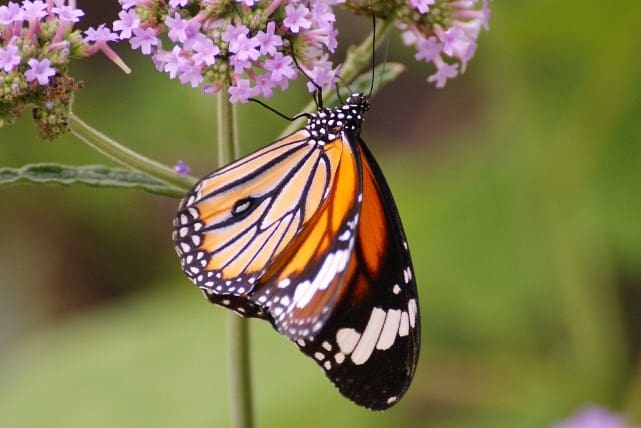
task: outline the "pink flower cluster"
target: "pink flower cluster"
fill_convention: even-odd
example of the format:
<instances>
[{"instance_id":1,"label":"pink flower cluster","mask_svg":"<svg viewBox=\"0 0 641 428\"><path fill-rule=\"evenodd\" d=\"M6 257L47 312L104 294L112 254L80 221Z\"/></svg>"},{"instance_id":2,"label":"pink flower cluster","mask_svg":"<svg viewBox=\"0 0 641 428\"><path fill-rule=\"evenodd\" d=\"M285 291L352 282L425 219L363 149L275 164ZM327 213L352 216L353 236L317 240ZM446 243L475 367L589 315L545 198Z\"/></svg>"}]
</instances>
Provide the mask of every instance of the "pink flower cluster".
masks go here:
<instances>
[{"instance_id":1,"label":"pink flower cluster","mask_svg":"<svg viewBox=\"0 0 641 428\"><path fill-rule=\"evenodd\" d=\"M428 14L432 9L437 10L440 21L433 25L431 31L426 34L423 30L423 20L419 19L413 22L404 22L399 25L403 30L403 40L406 45L412 45L416 47L417 51L415 58L433 64L436 68L436 72L428 77L426 81L435 83L436 87L443 87L448 79L456 77L459 73L463 73L476 50L477 45L476 41L482 28L489 29L489 18L490 14L488 0L459 0L451 1L421 0L410 0L410 3L416 3L415 8L422 14Z\"/></svg>"},{"instance_id":2,"label":"pink flower cluster","mask_svg":"<svg viewBox=\"0 0 641 428\"><path fill-rule=\"evenodd\" d=\"M50 140L66 130L66 118L72 93L81 86L67 75L68 64L71 58L85 57L99 50L104 52L124 69L128 69L117 56L107 45L108 38L92 37L93 28L88 30L88 36L84 40L79 30L72 27L84 16L84 12L76 7L74 0L25 0L19 3L11 1L0 6L0 126L6 123L13 123L27 104L35 105L34 117L43 136Z\"/></svg>"},{"instance_id":3,"label":"pink flower cluster","mask_svg":"<svg viewBox=\"0 0 641 428\"><path fill-rule=\"evenodd\" d=\"M131 47L151 56L158 70L168 73L169 77L194 87L201 87L205 94L215 93L227 86L231 102L244 102L255 96L271 97L275 88L286 89L290 81L296 78L299 72L294 60L314 82L322 86L334 84L336 71L327 57L337 47L333 6L345 0L272 0L268 1L248 0L120 0L122 10L113 25L121 40L129 40Z\"/></svg>"},{"instance_id":4,"label":"pink flower cluster","mask_svg":"<svg viewBox=\"0 0 641 428\"><path fill-rule=\"evenodd\" d=\"M409 0L405 2L382 0L347 0L346 7L362 14L374 13L384 19L393 19L402 32L402 38L405 45L415 47L417 51L415 55L416 60L433 64L437 71L426 80L439 88L444 87L448 79L463 73L476 50L478 37L481 29L488 29L490 13L488 0Z\"/></svg>"}]
</instances>

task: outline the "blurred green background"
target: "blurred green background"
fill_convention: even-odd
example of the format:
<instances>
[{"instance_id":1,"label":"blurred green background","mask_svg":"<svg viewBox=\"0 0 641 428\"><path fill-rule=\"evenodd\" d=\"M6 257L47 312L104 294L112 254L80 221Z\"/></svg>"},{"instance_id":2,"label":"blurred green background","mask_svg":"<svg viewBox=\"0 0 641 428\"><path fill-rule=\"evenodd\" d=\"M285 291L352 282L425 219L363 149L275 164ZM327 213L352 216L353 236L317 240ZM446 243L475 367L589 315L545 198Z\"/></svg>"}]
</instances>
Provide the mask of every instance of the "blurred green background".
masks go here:
<instances>
[{"instance_id":1,"label":"blurred green background","mask_svg":"<svg viewBox=\"0 0 641 428\"><path fill-rule=\"evenodd\" d=\"M632 1L593 2L573 1L493 2L490 32L481 33L479 49L466 74L437 91L425 83L429 69L414 63L412 55L393 35L389 59L407 63L410 71L376 96L362 134L380 161L394 192L412 250L421 299L423 347L416 378L404 400L385 414L363 410L342 399L315 364L263 322L252 322L254 380L260 426L477 427L547 427L591 402L625 414L631 422L641 423L641 73L640 3ZM224 310L206 303L181 272L169 236L177 201L133 191L28 186L2 189L0 257L0 426L5 427L223 427L228 426ZM182 158L198 176L215 168L215 101L156 73L150 61L133 56L124 45L120 50L135 73L128 77L99 55L74 67L75 74L87 83L74 104L76 112L95 127L141 152L170 165ZM69 135L52 143L40 142L27 112L16 126L0 129L0 166L14 166L44 161L78 164L103 163L105 159ZM258 105L241 105L241 139L245 153L275 138L286 124ZM295 114L310 100L301 85L269 102L285 114ZM358 41L370 30L368 19L341 16L344 39ZM113 4L92 4L88 12L94 23L115 18Z\"/></svg>"}]
</instances>

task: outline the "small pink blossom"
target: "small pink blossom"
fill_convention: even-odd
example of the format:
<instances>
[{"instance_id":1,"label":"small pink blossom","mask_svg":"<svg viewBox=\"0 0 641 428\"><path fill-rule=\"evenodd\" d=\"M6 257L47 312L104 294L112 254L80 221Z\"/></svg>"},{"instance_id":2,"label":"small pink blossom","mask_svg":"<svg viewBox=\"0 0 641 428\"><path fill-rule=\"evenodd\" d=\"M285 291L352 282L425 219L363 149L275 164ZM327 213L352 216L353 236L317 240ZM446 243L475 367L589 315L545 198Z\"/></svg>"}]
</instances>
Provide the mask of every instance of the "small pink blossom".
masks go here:
<instances>
[{"instance_id":1,"label":"small pink blossom","mask_svg":"<svg viewBox=\"0 0 641 428\"><path fill-rule=\"evenodd\" d=\"M176 164L173 168L174 172L175 172L179 175L183 176L189 174L190 170L190 169L182 160L178 160Z\"/></svg>"},{"instance_id":2,"label":"small pink blossom","mask_svg":"<svg viewBox=\"0 0 641 428\"><path fill-rule=\"evenodd\" d=\"M431 4L432 5L434 5L435 1L436 0L409 0L409 2L411 6L419 11L419 13L424 14L429 12Z\"/></svg>"},{"instance_id":3,"label":"small pink blossom","mask_svg":"<svg viewBox=\"0 0 641 428\"><path fill-rule=\"evenodd\" d=\"M118 15L119 19L113 22L113 31L120 31L119 38L122 39L128 39L132 37L132 33L133 29L138 28L141 22L137 15L135 10L124 10L120 11Z\"/></svg>"},{"instance_id":4,"label":"small pink blossom","mask_svg":"<svg viewBox=\"0 0 641 428\"><path fill-rule=\"evenodd\" d=\"M291 4L285 7L286 17L282 23L287 27L294 33L299 33L303 29L309 29L312 24L311 20L308 18L309 14L309 9L300 3L298 6Z\"/></svg>"},{"instance_id":5,"label":"small pink blossom","mask_svg":"<svg viewBox=\"0 0 641 428\"><path fill-rule=\"evenodd\" d=\"M230 102L235 103L239 102L243 103L248 101L248 99L255 95L255 90L251 86L249 79L239 79L236 85L230 86L228 91L230 95Z\"/></svg>"},{"instance_id":6,"label":"small pink blossom","mask_svg":"<svg viewBox=\"0 0 641 428\"><path fill-rule=\"evenodd\" d=\"M441 88L444 87L448 79L455 78L458 74L458 64L447 64L441 60L436 62L437 69L436 73L433 74L428 77L427 82L434 83L437 88Z\"/></svg>"},{"instance_id":7,"label":"small pink blossom","mask_svg":"<svg viewBox=\"0 0 641 428\"><path fill-rule=\"evenodd\" d=\"M130 38L130 43L133 49L140 49L143 54L151 54L153 48L159 44L159 40L153 28L134 28L132 31L134 36Z\"/></svg>"},{"instance_id":8,"label":"small pink blossom","mask_svg":"<svg viewBox=\"0 0 641 428\"><path fill-rule=\"evenodd\" d=\"M31 58L27 63L30 68L25 73L25 77L27 82L32 82L37 80L38 84L42 86L48 85L50 78L56 74L56 70L51 66L51 62L47 57L41 61L35 58Z\"/></svg>"},{"instance_id":9,"label":"small pink blossom","mask_svg":"<svg viewBox=\"0 0 641 428\"><path fill-rule=\"evenodd\" d=\"M84 11L75 8L69 5L61 5L63 6L53 7L52 10L59 18L62 22L73 23L79 22L80 18L85 15Z\"/></svg>"},{"instance_id":10,"label":"small pink blossom","mask_svg":"<svg viewBox=\"0 0 641 428\"><path fill-rule=\"evenodd\" d=\"M624 418L601 407L595 406L589 406L580 410L569 418L555 425L554 428L632 428L632 426L627 423Z\"/></svg>"},{"instance_id":11,"label":"small pink blossom","mask_svg":"<svg viewBox=\"0 0 641 428\"><path fill-rule=\"evenodd\" d=\"M4 48L0 46L0 69L8 73L10 72L21 63L21 57L19 53L19 48L15 45L10 43Z\"/></svg>"}]
</instances>

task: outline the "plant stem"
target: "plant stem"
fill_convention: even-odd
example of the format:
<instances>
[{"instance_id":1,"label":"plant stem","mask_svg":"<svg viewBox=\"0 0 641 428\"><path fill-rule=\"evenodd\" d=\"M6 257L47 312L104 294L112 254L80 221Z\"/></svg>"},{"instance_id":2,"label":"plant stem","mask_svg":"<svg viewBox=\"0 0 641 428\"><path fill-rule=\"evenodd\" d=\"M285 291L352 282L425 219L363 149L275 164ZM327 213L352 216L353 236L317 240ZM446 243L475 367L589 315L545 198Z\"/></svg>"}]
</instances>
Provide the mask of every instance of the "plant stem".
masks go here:
<instances>
[{"instance_id":1,"label":"plant stem","mask_svg":"<svg viewBox=\"0 0 641 428\"><path fill-rule=\"evenodd\" d=\"M228 373L230 396L231 428L254 428L254 410L251 380L250 359L249 320L241 317L230 311L227 318L228 354ZM218 95L218 162L219 166L226 164L239 156L238 135L236 121L236 107L227 101L227 92L224 87Z\"/></svg>"},{"instance_id":2,"label":"plant stem","mask_svg":"<svg viewBox=\"0 0 641 428\"><path fill-rule=\"evenodd\" d=\"M72 112L69 114L69 127L72 133L79 139L91 147L122 165L139 171L164 182L185 192L194 185L196 179L190 176L180 176L169 167L146 157L122 145L98 131L82 120Z\"/></svg>"}]
</instances>

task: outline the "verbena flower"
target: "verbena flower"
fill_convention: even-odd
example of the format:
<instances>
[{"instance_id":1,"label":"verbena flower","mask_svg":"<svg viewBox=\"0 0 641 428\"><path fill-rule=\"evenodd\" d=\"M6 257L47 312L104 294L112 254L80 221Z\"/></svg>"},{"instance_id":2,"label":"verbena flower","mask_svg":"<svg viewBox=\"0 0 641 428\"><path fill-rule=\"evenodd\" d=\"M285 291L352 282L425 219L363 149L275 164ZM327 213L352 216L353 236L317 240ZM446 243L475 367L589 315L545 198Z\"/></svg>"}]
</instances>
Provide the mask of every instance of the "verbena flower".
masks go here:
<instances>
[{"instance_id":1,"label":"verbena flower","mask_svg":"<svg viewBox=\"0 0 641 428\"><path fill-rule=\"evenodd\" d=\"M387 20L392 19L401 30L404 44L416 48L415 59L432 64L437 70L428 77L427 81L440 88L444 86L448 80L464 72L476 49L478 36L482 28L488 30L490 13L488 0L347 0L344 6L356 13L369 15L373 12L376 16Z\"/></svg>"},{"instance_id":2,"label":"verbena flower","mask_svg":"<svg viewBox=\"0 0 641 428\"><path fill-rule=\"evenodd\" d=\"M122 40L129 40L131 47L151 56L158 70L166 72L171 79L177 79L182 83L201 88L207 94L219 92L223 87L228 87L230 102L245 102L251 97L261 95L268 98L276 88L285 89L299 74L294 58L309 77L321 85L334 84L336 71L328 57L337 47L336 39L338 32L334 26L335 19L333 7L344 0L147 0L120 0L122 9L112 27Z\"/></svg>"},{"instance_id":3,"label":"verbena flower","mask_svg":"<svg viewBox=\"0 0 641 428\"><path fill-rule=\"evenodd\" d=\"M580 410L569 418L554 425L554 428L633 428L622 417L603 408L595 406L589 406Z\"/></svg>"},{"instance_id":4,"label":"verbena flower","mask_svg":"<svg viewBox=\"0 0 641 428\"><path fill-rule=\"evenodd\" d=\"M176 164L173 168L174 172L175 172L179 175L183 176L189 174L190 170L190 169L182 160L178 160Z\"/></svg>"},{"instance_id":5,"label":"verbena flower","mask_svg":"<svg viewBox=\"0 0 641 428\"><path fill-rule=\"evenodd\" d=\"M0 126L13 123L26 106L34 106L33 116L39 128L41 136L46 139L52 139L66 131L69 108L73 92L82 86L68 74L69 62L72 58L83 58L100 50L127 72L128 69L106 43L115 39L115 35L109 38L108 29L103 28L86 30L87 37L83 38L80 31L72 27L85 15L81 9L76 8L74 0L25 0L19 3L9 2L0 6Z\"/></svg>"}]
</instances>

